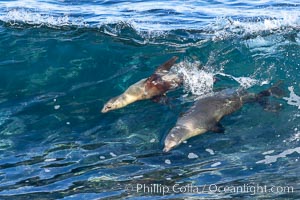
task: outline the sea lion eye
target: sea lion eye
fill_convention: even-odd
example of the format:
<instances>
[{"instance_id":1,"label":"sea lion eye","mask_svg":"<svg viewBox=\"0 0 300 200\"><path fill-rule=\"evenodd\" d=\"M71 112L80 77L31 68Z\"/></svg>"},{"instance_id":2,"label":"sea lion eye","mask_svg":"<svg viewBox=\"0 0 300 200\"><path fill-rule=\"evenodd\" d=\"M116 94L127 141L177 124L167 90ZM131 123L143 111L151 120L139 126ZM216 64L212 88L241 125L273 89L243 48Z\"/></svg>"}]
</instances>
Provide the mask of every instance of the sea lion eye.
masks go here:
<instances>
[{"instance_id":1,"label":"sea lion eye","mask_svg":"<svg viewBox=\"0 0 300 200\"><path fill-rule=\"evenodd\" d=\"M110 109L111 109L111 106L108 106L105 108Z\"/></svg>"}]
</instances>

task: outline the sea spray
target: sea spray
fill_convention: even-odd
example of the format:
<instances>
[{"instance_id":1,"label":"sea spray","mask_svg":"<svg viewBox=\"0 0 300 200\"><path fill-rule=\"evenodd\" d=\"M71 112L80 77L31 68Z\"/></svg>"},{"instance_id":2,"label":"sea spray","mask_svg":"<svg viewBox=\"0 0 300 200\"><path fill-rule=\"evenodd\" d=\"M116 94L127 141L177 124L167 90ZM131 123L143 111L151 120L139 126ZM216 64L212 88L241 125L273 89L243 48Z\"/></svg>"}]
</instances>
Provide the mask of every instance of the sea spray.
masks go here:
<instances>
[{"instance_id":1,"label":"sea spray","mask_svg":"<svg viewBox=\"0 0 300 200\"><path fill-rule=\"evenodd\" d=\"M290 90L290 95L289 97L285 97L282 99L286 100L289 105L292 105L298 107L299 110L300 108L300 96L299 96L294 92L294 88L295 87L291 86L289 87L288 88L289 92Z\"/></svg>"},{"instance_id":2,"label":"sea spray","mask_svg":"<svg viewBox=\"0 0 300 200\"><path fill-rule=\"evenodd\" d=\"M178 73L183 77L184 81L184 88L185 92L190 93L194 95L203 95L212 92L213 88L214 79L214 75L213 73L203 69L200 69L199 64L198 62L192 62L184 61L177 64L176 69L177 73Z\"/></svg>"},{"instance_id":3,"label":"sea spray","mask_svg":"<svg viewBox=\"0 0 300 200\"><path fill-rule=\"evenodd\" d=\"M240 86L246 89L251 87L258 83L258 80L248 77L236 77L232 75L227 74L219 72L216 74L218 74L222 76L228 77L234 80L239 83Z\"/></svg>"}]
</instances>

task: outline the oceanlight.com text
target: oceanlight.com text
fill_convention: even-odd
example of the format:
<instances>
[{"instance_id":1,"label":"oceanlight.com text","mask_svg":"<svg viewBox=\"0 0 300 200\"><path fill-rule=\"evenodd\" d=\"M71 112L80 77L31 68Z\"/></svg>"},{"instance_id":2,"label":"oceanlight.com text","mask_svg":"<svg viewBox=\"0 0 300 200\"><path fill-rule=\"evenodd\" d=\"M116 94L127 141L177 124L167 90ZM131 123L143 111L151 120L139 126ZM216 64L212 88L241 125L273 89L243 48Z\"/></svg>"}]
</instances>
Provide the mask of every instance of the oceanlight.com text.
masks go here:
<instances>
[{"instance_id":1,"label":"oceanlight.com text","mask_svg":"<svg viewBox=\"0 0 300 200\"><path fill-rule=\"evenodd\" d=\"M260 193L272 193L276 194L293 193L295 188L292 186L260 185L260 184L249 185L251 184L235 185L222 185L212 184L208 185L198 186L191 184L182 185L180 184L169 185L157 184L142 184L126 185L127 192L132 193L158 194L159 195L187 193L199 194L220 193L248 193L254 195Z\"/></svg>"}]
</instances>

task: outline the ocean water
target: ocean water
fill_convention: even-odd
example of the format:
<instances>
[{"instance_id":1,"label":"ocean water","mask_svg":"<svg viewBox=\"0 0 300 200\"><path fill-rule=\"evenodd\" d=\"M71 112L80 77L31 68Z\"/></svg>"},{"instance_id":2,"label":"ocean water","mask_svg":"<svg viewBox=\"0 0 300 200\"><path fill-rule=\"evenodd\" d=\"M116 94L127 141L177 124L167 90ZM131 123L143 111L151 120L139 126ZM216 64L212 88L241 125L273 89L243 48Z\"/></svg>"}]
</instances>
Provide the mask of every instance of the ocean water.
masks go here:
<instances>
[{"instance_id":1,"label":"ocean water","mask_svg":"<svg viewBox=\"0 0 300 200\"><path fill-rule=\"evenodd\" d=\"M130 1L102 0L89 1L83 0L0 0L0 199L61 199L65 200L84 199L300 199L300 5L299 0L248 0L198 1L134 0ZM278 99L270 99L272 103L280 102L283 108L276 112L265 111L259 104L245 105L242 109L223 119L222 123L226 130L224 134L208 133L192 138L169 153L162 152L164 138L182 112L186 111L199 96L212 93L214 88L244 87L253 92L259 92L279 80L284 80L285 97ZM105 102L124 91L130 85L152 74L156 67L175 55L180 57L175 70L184 75L184 86L168 93L171 102L167 105L155 103L149 100L137 102L122 109L103 114L99 112ZM217 76L219 80L213 87L212 76ZM197 70L196 65L202 65L202 70Z\"/></svg>"}]
</instances>

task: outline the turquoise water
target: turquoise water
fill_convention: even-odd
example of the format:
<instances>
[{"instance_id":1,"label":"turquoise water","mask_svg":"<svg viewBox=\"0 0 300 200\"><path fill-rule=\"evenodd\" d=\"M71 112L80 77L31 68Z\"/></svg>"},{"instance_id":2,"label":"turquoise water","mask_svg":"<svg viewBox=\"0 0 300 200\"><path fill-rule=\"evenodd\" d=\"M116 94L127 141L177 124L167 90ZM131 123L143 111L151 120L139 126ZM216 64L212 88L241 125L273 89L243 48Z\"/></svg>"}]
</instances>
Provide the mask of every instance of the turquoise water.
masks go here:
<instances>
[{"instance_id":1,"label":"turquoise water","mask_svg":"<svg viewBox=\"0 0 300 200\"><path fill-rule=\"evenodd\" d=\"M49 1L0 1L0 195L0 199L185 199L245 199L295 199L300 198L299 164L300 114L300 27L299 2L243 1L86 1ZM279 80L284 80L285 98L271 100L282 103L283 109L277 112L268 112L256 104L246 105L240 110L222 120L226 134L208 133L192 138L169 153L162 152L164 138L182 112L186 111L197 96L211 90L203 81L215 74L221 80L216 83L217 88L246 86L250 92L259 92ZM122 109L103 114L99 112L105 102L124 91L130 85L152 74L156 67L175 55L179 56L178 65L187 70L184 87L168 93L170 104L165 105L146 100L134 103ZM223 191L222 187L267 186L268 192L255 192L251 189L243 192ZM171 188L177 184L184 186L189 184L199 187L199 191L179 191L179 187ZM194 62L200 62L204 67L204 73L193 69L189 71ZM155 183L161 188L168 187L168 192L153 190ZM153 188L152 192L138 189L142 184ZM276 186L278 191L271 191L272 186ZM215 192L217 186L222 189Z\"/></svg>"}]
</instances>

